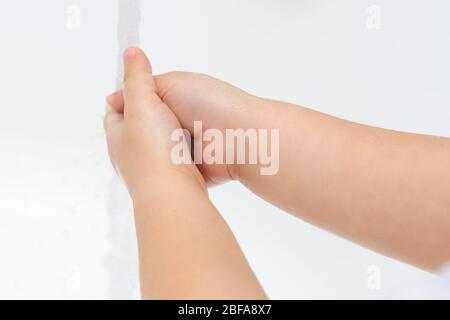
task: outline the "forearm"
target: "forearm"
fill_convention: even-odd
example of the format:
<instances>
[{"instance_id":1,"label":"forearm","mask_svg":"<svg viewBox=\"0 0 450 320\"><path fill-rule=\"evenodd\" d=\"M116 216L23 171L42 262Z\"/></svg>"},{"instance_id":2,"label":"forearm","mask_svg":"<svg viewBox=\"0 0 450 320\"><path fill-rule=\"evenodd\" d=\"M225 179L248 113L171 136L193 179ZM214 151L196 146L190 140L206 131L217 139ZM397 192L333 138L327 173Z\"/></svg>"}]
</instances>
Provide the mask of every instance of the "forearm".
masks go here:
<instances>
[{"instance_id":1,"label":"forearm","mask_svg":"<svg viewBox=\"0 0 450 320\"><path fill-rule=\"evenodd\" d=\"M247 262L232 233L203 190L189 179L177 173L160 179L152 179L134 198L140 257L140 267L142 294L144 299L264 299L265 295Z\"/></svg>"},{"instance_id":2,"label":"forearm","mask_svg":"<svg viewBox=\"0 0 450 320\"><path fill-rule=\"evenodd\" d=\"M255 129L279 129L279 171L274 175L261 175L261 165L236 165L236 160L227 166L211 165L202 165L203 174L215 182L227 181L231 178L238 179L257 194L278 206L306 220L368 247L424 268L434 269L450 259L450 152L450 139L400 133L356 124L293 105L254 97L228 84L209 77L196 74L173 73L160 76L157 82L158 93L177 115L182 125L193 133L195 121L202 120L203 128L218 129L225 136L227 129L252 129L246 131L250 137L257 135ZM246 139L248 150L255 148L248 141L253 139Z\"/></svg>"},{"instance_id":3,"label":"forearm","mask_svg":"<svg viewBox=\"0 0 450 320\"><path fill-rule=\"evenodd\" d=\"M273 101L258 99L253 112L259 116L245 119L243 127L280 128L280 159L279 174L272 176L261 176L258 166L243 165L234 168L239 179L254 192L282 208L310 222L383 253L427 269L436 269L450 259L450 157L450 139L402 133L365 126L345 121L303 108Z\"/></svg>"}]
</instances>

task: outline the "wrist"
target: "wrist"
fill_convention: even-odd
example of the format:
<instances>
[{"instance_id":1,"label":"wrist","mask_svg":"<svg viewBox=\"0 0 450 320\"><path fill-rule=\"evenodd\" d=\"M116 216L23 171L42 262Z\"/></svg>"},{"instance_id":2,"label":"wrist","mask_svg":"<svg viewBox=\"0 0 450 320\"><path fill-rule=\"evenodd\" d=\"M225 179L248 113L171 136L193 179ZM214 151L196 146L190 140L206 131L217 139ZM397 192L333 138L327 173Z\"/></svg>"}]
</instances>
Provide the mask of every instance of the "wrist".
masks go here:
<instances>
[{"instance_id":1,"label":"wrist","mask_svg":"<svg viewBox=\"0 0 450 320\"><path fill-rule=\"evenodd\" d=\"M206 184L197 169L194 165L180 165L180 166L161 168L154 168L148 173L139 178L133 185L128 188L132 199L134 203L157 199L162 196L169 195L176 196L177 194L184 193L188 189L203 195L208 199L208 194Z\"/></svg>"},{"instance_id":2,"label":"wrist","mask_svg":"<svg viewBox=\"0 0 450 320\"><path fill-rule=\"evenodd\" d=\"M280 110L278 106L274 108L274 101L256 96L247 95L245 101L244 107L235 122L233 129L240 130L241 137L234 140L234 162L227 164L227 168L230 179L241 182L246 185L253 176L257 175L272 175L271 169L272 161L277 162L279 157L280 130L286 119L279 116ZM245 149L241 150L236 149L236 140L238 139L242 140L245 134ZM238 155L240 151L240 161Z\"/></svg>"}]
</instances>

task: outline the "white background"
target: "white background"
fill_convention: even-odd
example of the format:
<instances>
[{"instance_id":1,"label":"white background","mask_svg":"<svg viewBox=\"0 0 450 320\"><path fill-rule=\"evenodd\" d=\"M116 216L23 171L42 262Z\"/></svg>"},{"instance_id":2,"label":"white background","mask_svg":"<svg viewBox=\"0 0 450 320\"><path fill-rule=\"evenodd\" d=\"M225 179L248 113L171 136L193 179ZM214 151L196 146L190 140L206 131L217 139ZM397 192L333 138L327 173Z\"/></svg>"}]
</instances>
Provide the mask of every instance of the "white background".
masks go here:
<instances>
[{"instance_id":1,"label":"white background","mask_svg":"<svg viewBox=\"0 0 450 320\"><path fill-rule=\"evenodd\" d=\"M116 2L109 0L2 0L0 6L0 109L0 298L111 298L111 288L115 280L105 260L112 247L108 236L107 187L112 175L106 151L102 123L104 96L113 91L116 68ZM142 48L150 55L156 73L177 70L203 72L228 81L255 94L305 105L324 112L355 121L400 130L449 136L450 68L450 2L443 0L422 1L310 0L282 1L270 0L163 0L159 1L143 0ZM212 199L230 224L256 273L271 298L375 298L389 295L400 287L431 276L413 268L383 257L329 234L281 212L235 183L212 190ZM366 9L374 4L381 8L381 30L368 30ZM74 4L81 9L80 29L67 28L67 7ZM377 266L381 272L381 289L374 290L367 285L369 266Z\"/></svg>"}]
</instances>

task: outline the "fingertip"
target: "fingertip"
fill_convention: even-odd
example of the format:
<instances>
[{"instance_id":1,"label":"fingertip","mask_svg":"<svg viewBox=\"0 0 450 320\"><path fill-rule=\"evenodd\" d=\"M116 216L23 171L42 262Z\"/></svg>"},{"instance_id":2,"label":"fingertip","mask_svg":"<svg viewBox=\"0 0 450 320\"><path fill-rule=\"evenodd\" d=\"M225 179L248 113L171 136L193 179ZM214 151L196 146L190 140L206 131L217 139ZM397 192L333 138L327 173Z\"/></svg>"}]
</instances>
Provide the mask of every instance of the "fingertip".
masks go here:
<instances>
[{"instance_id":1,"label":"fingertip","mask_svg":"<svg viewBox=\"0 0 450 320\"><path fill-rule=\"evenodd\" d=\"M130 47L126 49L123 54L124 60L126 62L130 60L135 58L138 53L138 51L139 49L134 47Z\"/></svg>"},{"instance_id":2,"label":"fingertip","mask_svg":"<svg viewBox=\"0 0 450 320\"><path fill-rule=\"evenodd\" d=\"M109 106L117 112L121 113L122 111L123 113L124 104L124 100L122 91L120 90L121 91L117 91L108 96L107 95L106 101Z\"/></svg>"},{"instance_id":3,"label":"fingertip","mask_svg":"<svg viewBox=\"0 0 450 320\"><path fill-rule=\"evenodd\" d=\"M108 105L112 107L113 104L115 103L117 92L115 92L111 94L106 97L106 101Z\"/></svg>"},{"instance_id":4,"label":"fingertip","mask_svg":"<svg viewBox=\"0 0 450 320\"><path fill-rule=\"evenodd\" d=\"M135 47L129 47L124 51L123 56L125 67L136 64L142 64L142 67L144 67L146 71L150 71L151 74L152 70L152 67L149 59L143 50L139 48Z\"/></svg>"}]
</instances>

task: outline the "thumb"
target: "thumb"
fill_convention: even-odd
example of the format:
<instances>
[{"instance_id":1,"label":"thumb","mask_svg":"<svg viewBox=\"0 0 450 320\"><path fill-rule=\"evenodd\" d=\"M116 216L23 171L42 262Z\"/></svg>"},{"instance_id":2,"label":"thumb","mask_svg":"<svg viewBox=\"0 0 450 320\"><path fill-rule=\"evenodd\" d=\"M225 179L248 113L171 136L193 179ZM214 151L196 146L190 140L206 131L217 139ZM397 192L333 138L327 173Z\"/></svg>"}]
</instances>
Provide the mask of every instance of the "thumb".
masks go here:
<instances>
[{"instance_id":1,"label":"thumb","mask_svg":"<svg viewBox=\"0 0 450 320\"><path fill-rule=\"evenodd\" d=\"M130 48L125 51L124 56L125 71L123 95L125 107L124 109L125 119L136 116L141 116L143 112L146 112L156 104L161 103L161 100L156 93L156 87L152 72L151 64L143 51L137 48Z\"/></svg>"}]
</instances>

